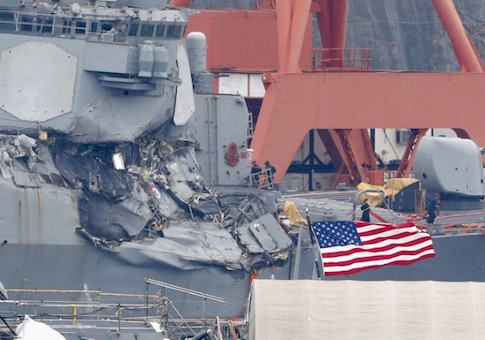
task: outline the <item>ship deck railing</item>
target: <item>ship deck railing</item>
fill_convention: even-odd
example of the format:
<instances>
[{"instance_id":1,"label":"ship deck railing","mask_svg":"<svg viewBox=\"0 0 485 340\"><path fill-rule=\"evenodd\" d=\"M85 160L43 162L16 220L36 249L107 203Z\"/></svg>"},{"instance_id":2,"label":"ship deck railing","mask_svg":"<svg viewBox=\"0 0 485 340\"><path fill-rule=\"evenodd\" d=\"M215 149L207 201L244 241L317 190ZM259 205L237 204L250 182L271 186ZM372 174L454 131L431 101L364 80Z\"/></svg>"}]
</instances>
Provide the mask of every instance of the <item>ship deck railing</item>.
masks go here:
<instances>
[{"instance_id":1,"label":"ship deck railing","mask_svg":"<svg viewBox=\"0 0 485 340\"><path fill-rule=\"evenodd\" d=\"M270 191L275 190L273 174L270 168L266 168L259 172L251 173L251 177L250 175L252 186Z\"/></svg>"},{"instance_id":2,"label":"ship deck railing","mask_svg":"<svg viewBox=\"0 0 485 340\"><path fill-rule=\"evenodd\" d=\"M203 317L199 318L184 318L173 305L170 300L163 296L161 290L156 294L148 294L148 285L152 284L165 289L172 289L204 299L209 299L219 302L225 302L221 298L191 290L189 290L159 281L146 279L147 291L143 294L110 293L97 290L26 289L6 289L9 299L0 301L0 315L5 323L0 325L0 332L8 333L9 329L14 329L22 320L24 315L29 315L32 319L45 323L60 332L71 333L81 330L90 330L124 333L131 332L157 332L157 325L169 335L179 338L201 333L209 329L220 334L219 339L236 339L237 329L244 326L244 320L236 318ZM85 297L86 302L61 298L66 295L73 295Z\"/></svg>"}]
</instances>

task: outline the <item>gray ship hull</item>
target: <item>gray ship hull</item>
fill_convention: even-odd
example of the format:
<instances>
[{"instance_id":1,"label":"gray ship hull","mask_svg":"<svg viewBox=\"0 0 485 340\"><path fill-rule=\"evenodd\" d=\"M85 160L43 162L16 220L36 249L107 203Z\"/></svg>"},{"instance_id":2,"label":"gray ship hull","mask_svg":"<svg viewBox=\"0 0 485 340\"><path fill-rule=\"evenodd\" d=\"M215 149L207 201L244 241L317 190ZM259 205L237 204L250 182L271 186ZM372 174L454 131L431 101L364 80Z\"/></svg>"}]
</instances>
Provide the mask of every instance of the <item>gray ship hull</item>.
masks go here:
<instances>
[{"instance_id":1,"label":"gray ship hull","mask_svg":"<svg viewBox=\"0 0 485 340\"><path fill-rule=\"evenodd\" d=\"M205 306L201 299L180 293L167 291L166 294L185 318L216 317L240 318L245 316L250 285L250 275L242 270L233 271L213 266L204 266L199 269L185 271L162 266L136 267L89 244L81 245L23 245L7 243L0 247L0 258L2 262L2 280L6 288L35 289L57 289L61 290L76 289L100 290L105 292L145 294L144 278L151 278L224 298L225 304L208 301ZM408 266L389 266L368 270L349 276L325 277L330 280L364 280L368 281L385 280L412 281L468 281L485 282L485 237L479 233L470 235L437 236L432 239L437 257L424 260ZM273 275L275 279L287 280L292 277L294 266L294 257L282 266L267 268L258 274L258 278L269 278ZM302 250L299 279L311 279L313 274L313 260L310 249ZM86 301L86 294L76 293L69 298L78 301ZM15 299L23 296L11 295ZM31 292L28 297L32 298Z\"/></svg>"},{"instance_id":2,"label":"gray ship hull","mask_svg":"<svg viewBox=\"0 0 485 340\"><path fill-rule=\"evenodd\" d=\"M12 290L9 294L9 299L37 299L33 293L15 293L13 289L62 290L99 290L103 292L126 294L145 294L145 277L173 284L224 298L227 303L208 301L205 307L202 299L177 292L168 291L164 294L170 299L185 318L201 318L206 307L206 317L242 317L245 312L245 304L249 290L249 275L243 271L232 271L212 266L205 266L198 269L185 271L164 267L137 267L124 263L113 256L107 255L105 251L93 248L91 244L81 245L21 245L7 244L0 248L2 280L5 287ZM82 293L74 293L69 296L63 295L62 300L88 301L87 295ZM156 293L155 287L150 294ZM124 303L121 297L119 303Z\"/></svg>"}]
</instances>

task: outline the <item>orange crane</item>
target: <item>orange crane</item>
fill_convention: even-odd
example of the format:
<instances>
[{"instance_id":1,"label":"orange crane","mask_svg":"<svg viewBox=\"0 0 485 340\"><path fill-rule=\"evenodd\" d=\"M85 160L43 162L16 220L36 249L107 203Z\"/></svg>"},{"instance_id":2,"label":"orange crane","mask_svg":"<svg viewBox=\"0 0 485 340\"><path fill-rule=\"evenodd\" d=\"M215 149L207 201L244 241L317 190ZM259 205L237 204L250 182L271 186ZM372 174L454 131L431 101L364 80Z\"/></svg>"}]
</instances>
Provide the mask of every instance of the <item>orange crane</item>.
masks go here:
<instances>
[{"instance_id":1,"label":"orange crane","mask_svg":"<svg viewBox=\"0 0 485 340\"><path fill-rule=\"evenodd\" d=\"M406 73L375 71L369 69L369 55L366 49L345 49L348 0L264 0L255 2L255 10L203 10L192 18L188 31L203 31L208 39L208 67L212 72L225 71L248 73L262 73L265 92L251 145L254 150L253 158L261 164L268 159L278 170L274 178L276 183L281 182L307 133L315 128L341 176L353 185L362 181L382 185L383 175L378 169L376 157L371 145L367 128L410 128L411 135L398 170L398 176L406 176L410 173L417 144L429 128L453 128L459 137L472 139L479 145L485 145L485 136L482 132L484 120L485 97L482 92L485 87L484 65L466 32L451 0L431 0L451 40L456 57L461 67L461 72ZM312 13L316 13L322 45L322 49L312 49ZM191 0L172 0L171 5L188 7Z\"/></svg>"}]
</instances>

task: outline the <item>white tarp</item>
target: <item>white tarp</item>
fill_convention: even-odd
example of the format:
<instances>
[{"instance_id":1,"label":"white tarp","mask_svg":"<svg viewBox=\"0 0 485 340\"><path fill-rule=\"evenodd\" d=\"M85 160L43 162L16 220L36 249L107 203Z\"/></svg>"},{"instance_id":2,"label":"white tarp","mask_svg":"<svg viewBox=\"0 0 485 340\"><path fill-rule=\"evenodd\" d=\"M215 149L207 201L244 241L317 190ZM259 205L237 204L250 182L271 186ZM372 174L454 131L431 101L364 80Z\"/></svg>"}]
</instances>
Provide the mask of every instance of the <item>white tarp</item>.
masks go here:
<instances>
[{"instance_id":1,"label":"white tarp","mask_svg":"<svg viewBox=\"0 0 485 340\"><path fill-rule=\"evenodd\" d=\"M44 323L33 320L26 314L24 320L20 325L18 325L15 331L18 337L17 339L26 340L38 340L42 339L57 340L66 340L64 336Z\"/></svg>"},{"instance_id":2,"label":"white tarp","mask_svg":"<svg viewBox=\"0 0 485 340\"><path fill-rule=\"evenodd\" d=\"M293 281L275 280L255 280L252 287L249 314L249 325L250 339L260 340L267 339L457 339L483 339L485 332L485 283L475 282L445 282L423 281L415 282L381 281L377 282L355 281L298 280Z\"/></svg>"}]
</instances>

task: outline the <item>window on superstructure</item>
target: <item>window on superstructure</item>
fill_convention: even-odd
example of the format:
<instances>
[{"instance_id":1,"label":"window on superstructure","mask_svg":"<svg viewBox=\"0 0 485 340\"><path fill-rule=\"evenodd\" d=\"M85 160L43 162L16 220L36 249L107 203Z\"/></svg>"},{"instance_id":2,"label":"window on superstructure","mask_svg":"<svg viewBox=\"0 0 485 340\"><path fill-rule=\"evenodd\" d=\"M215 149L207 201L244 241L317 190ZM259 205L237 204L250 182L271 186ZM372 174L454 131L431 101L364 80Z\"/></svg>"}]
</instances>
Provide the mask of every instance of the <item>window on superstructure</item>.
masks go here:
<instances>
[{"instance_id":1,"label":"window on superstructure","mask_svg":"<svg viewBox=\"0 0 485 340\"><path fill-rule=\"evenodd\" d=\"M113 24L110 22L104 22L101 27L102 31L102 32L106 32L110 31L113 27Z\"/></svg>"},{"instance_id":2,"label":"window on superstructure","mask_svg":"<svg viewBox=\"0 0 485 340\"><path fill-rule=\"evenodd\" d=\"M14 32L16 27L15 22L14 14L11 12L6 12L0 11L0 29L1 31Z\"/></svg>"},{"instance_id":3,"label":"window on superstructure","mask_svg":"<svg viewBox=\"0 0 485 340\"><path fill-rule=\"evenodd\" d=\"M80 21L76 23L76 34L85 34L86 32L86 22L84 21Z\"/></svg>"},{"instance_id":4,"label":"window on superstructure","mask_svg":"<svg viewBox=\"0 0 485 340\"><path fill-rule=\"evenodd\" d=\"M32 26L33 18L30 16L22 15L20 18L19 23L20 21L20 30L23 31L32 31Z\"/></svg>"},{"instance_id":5,"label":"window on superstructure","mask_svg":"<svg viewBox=\"0 0 485 340\"><path fill-rule=\"evenodd\" d=\"M63 20L62 31L63 34L68 34L70 32L71 24L70 20L66 19L67 20Z\"/></svg>"},{"instance_id":6,"label":"window on superstructure","mask_svg":"<svg viewBox=\"0 0 485 340\"><path fill-rule=\"evenodd\" d=\"M137 23L132 23L129 25L128 34L130 36L137 36L139 24Z\"/></svg>"},{"instance_id":7,"label":"window on superstructure","mask_svg":"<svg viewBox=\"0 0 485 340\"><path fill-rule=\"evenodd\" d=\"M163 24L159 25L158 24L156 31L156 37L163 37L165 32L165 25L161 25Z\"/></svg>"},{"instance_id":8,"label":"window on superstructure","mask_svg":"<svg viewBox=\"0 0 485 340\"><path fill-rule=\"evenodd\" d=\"M42 18L40 21L40 29L42 33L51 34L52 34L53 30L53 18L51 17L45 17L47 18Z\"/></svg>"},{"instance_id":9,"label":"window on superstructure","mask_svg":"<svg viewBox=\"0 0 485 340\"><path fill-rule=\"evenodd\" d=\"M99 27L98 22L92 22L91 25L90 32L93 33L99 33L98 28L99 30L100 25Z\"/></svg>"},{"instance_id":10,"label":"window on superstructure","mask_svg":"<svg viewBox=\"0 0 485 340\"><path fill-rule=\"evenodd\" d=\"M166 36L169 38L178 38L181 36L180 34L182 30L182 26L180 25L169 25L168 28Z\"/></svg>"},{"instance_id":11,"label":"window on superstructure","mask_svg":"<svg viewBox=\"0 0 485 340\"><path fill-rule=\"evenodd\" d=\"M41 28L41 26L39 22L39 18L37 17L33 17L32 24L32 31L35 32L40 32Z\"/></svg>"},{"instance_id":12,"label":"window on superstructure","mask_svg":"<svg viewBox=\"0 0 485 340\"><path fill-rule=\"evenodd\" d=\"M141 26L141 30L140 35L142 37L152 37L154 32L154 25L152 24L144 24Z\"/></svg>"}]
</instances>

